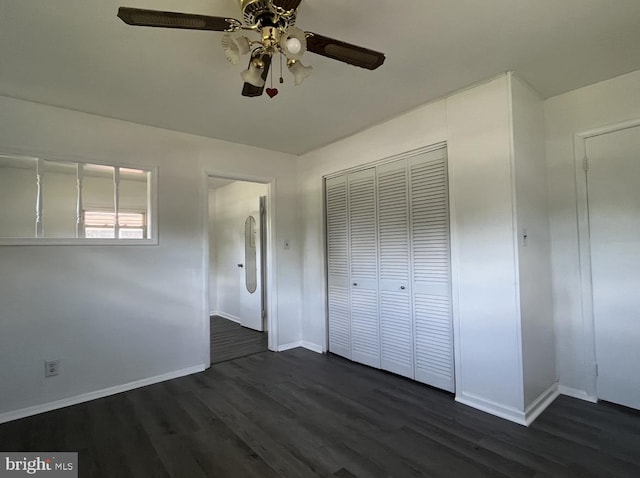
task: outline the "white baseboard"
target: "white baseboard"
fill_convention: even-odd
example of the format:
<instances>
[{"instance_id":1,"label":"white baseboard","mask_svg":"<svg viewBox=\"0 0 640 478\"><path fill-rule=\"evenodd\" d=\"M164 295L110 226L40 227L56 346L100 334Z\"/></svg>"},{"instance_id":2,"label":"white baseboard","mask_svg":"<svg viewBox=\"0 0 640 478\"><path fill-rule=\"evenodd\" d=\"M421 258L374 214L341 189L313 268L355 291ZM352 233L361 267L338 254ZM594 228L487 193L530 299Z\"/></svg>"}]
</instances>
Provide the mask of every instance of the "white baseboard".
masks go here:
<instances>
[{"instance_id":1,"label":"white baseboard","mask_svg":"<svg viewBox=\"0 0 640 478\"><path fill-rule=\"evenodd\" d=\"M594 403L597 403L597 397L591 396L585 391L569 387L563 385L559 385L559 393L564 395L583 400Z\"/></svg>"},{"instance_id":2,"label":"white baseboard","mask_svg":"<svg viewBox=\"0 0 640 478\"><path fill-rule=\"evenodd\" d=\"M525 410L525 417L526 425L528 426L560 395L558 383L554 382L551 386L536 398Z\"/></svg>"},{"instance_id":3,"label":"white baseboard","mask_svg":"<svg viewBox=\"0 0 640 478\"><path fill-rule=\"evenodd\" d=\"M217 311L213 313L212 314L212 315L216 315L221 317L239 324L242 325L242 320L238 317L231 314L226 313L226 312Z\"/></svg>"},{"instance_id":4,"label":"white baseboard","mask_svg":"<svg viewBox=\"0 0 640 478\"><path fill-rule=\"evenodd\" d=\"M314 343L305 341L295 341L289 343L278 346L277 351L280 352L286 351L292 349L301 347L319 354L325 353L323 347Z\"/></svg>"},{"instance_id":5,"label":"white baseboard","mask_svg":"<svg viewBox=\"0 0 640 478\"><path fill-rule=\"evenodd\" d=\"M314 352L320 354L324 353L324 350L322 346L309 342L305 341L301 341L301 346L306 349Z\"/></svg>"},{"instance_id":6,"label":"white baseboard","mask_svg":"<svg viewBox=\"0 0 640 478\"><path fill-rule=\"evenodd\" d=\"M209 366L201 365L196 366L159 375L132 382L87 393L43 404L20 409L14 411L6 412L0 414L0 423L4 423L77 404L132 390L138 388L204 371Z\"/></svg>"},{"instance_id":7,"label":"white baseboard","mask_svg":"<svg viewBox=\"0 0 640 478\"><path fill-rule=\"evenodd\" d=\"M304 341L296 341L292 342L278 346L277 351L281 352L301 347L306 349L320 354L324 353L323 347L319 345L310 342Z\"/></svg>"},{"instance_id":8,"label":"white baseboard","mask_svg":"<svg viewBox=\"0 0 640 478\"><path fill-rule=\"evenodd\" d=\"M506 406L490 400L485 399L476 395L466 393L456 394L455 400L458 402L485 412L508 420L527 427L526 417L524 412L515 408Z\"/></svg>"},{"instance_id":9,"label":"white baseboard","mask_svg":"<svg viewBox=\"0 0 640 478\"><path fill-rule=\"evenodd\" d=\"M302 347L302 341L294 341L296 342L291 342L286 344L280 345L279 344L276 351L281 352L300 347Z\"/></svg>"},{"instance_id":10,"label":"white baseboard","mask_svg":"<svg viewBox=\"0 0 640 478\"><path fill-rule=\"evenodd\" d=\"M495 402L472 394L465 393L457 394L455 400L458 402L485 412L511 421L524 426L529 426L557 397L560 393L557 381L536 398L524 411Z\"/></svg>"}]
</instances>

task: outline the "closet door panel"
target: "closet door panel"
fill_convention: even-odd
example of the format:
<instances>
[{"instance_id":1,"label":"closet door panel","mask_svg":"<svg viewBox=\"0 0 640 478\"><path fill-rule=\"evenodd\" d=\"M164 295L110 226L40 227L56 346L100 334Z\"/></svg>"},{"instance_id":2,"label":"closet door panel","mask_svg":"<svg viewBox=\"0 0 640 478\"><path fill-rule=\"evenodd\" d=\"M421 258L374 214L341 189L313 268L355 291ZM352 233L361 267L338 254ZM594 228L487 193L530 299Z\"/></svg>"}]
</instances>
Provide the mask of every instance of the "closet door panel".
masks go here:
<instances>
[{"instance_id":1,"label":"closet door panel","mask_svg":"<svg viewBox=\"0 0 640 478\"><path fill-rule=\"evenodd\" d=\"M449 213L447 178L447 167L445 150L439 150L409 159L412 261L413 265L412 287L413 291L415 354L415 378L420 381L450 391L454 391L454 372L453 339L450 282Z\"/></svg>"},{"instance_id":2,"label":"closet door panel","mask_svg":"<svg viewBox=\"0 0 640 478\"><path fill-rule=\"evenodd\" d=\"M379 265L381 356L381 368L410 378L414 378L413 355L413 326L410 295L410 267L408 189L406 159L377 167L378 209Z\"/></svg>"},{"instance_id":3,"label":"closet door panel","mask_svg":"<svg viewBox=\"0 0 640 478\"><path fill-rule=\"evenodd\" d=\"M348 234L347 181L345 176L326 180L327 240L328 286L329 345L329 351L342 356L351 359L351 337L350 298Z\"/></svg>"},{"instance_id":4,"label":"closet door panel","mask_svg":"<svg viewBox=\"0 0 640 478\"><path fill-rule=\"evenodd\" d=\"M351 303L352 307L351 311L352 347L352 360L374 367L380 368L378 320L377 291L369 289L360 289L353 287L351 294Z\"/></svg>"},{"instance_id":5,"label":"closet door panel","mask_svg":"<svg viewBox=\"0 0 640 478\"><path fill-rule=\"evenodd\" d=\"M413 333L411 321L411 303L409 293L405 291L399 292L381 290L380 295L381 321L381 368L409 378L414 378L413 363Z\"/></svg>"},{"instance_id":6,"label":"closet door panel","mask_svg":"<svg viewBox=\"0 0 640 478\"><path fill-rule=\"evenodd\" d=\"M380 368L380 337L379 332L378 289L377 236L375 167L348 175L349 246L350 254L351 308L351 348L353 361Z\"/></svg>"}]
</instances>

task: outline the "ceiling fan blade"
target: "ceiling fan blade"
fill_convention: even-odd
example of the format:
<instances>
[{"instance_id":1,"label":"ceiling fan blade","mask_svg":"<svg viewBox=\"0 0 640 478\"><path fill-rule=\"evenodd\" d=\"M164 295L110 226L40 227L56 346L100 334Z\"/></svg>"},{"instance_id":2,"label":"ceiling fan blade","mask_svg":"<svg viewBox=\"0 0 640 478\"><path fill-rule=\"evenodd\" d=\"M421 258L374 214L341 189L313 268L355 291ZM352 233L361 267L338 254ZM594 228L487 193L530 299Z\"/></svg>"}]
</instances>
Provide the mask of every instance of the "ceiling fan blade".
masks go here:
<instances>
[{"instance_id":1,"label":"ceiling fan blade","mask_svg":"<svg viewBox=\"0 0 640 478\"><path fill-rule=\"evenodd\" d=\"M264 91L265 86L257 87L248 83L244 83L242 92L242 96L251 97L257 97L262 95ZM264 55L261 57L264 64L264 69L261 75L262 79L266 81L269 71L272 59L270 55ZM250 62L253 60L251 58Z\"/></svg>"},{"instance_id":2,"label":"ceiling fan blade","mask_svg":"<svg viewBox=\"0 0 640 478\"><path fill-rule=\"evenodd\" d=\"M307 39L307 51L309 51L326 57L371 70L374 70L383 64L385 60L385 54L365 48L343 42L310 32L306 32L308 36Z\"/></svg>"},{"instance_id":3,"label":"ceiling fan blade","mask_svg":"<svg viewBox=\"0 0 640 478\"><path fill-rule=\"evenodd\" d=\"M294 10L298 8L302 1L303 0L272 0L272 4L276 7L279 7L286 11L289 11Z\"/></svg>"},{"instance_id":4,"label":"ceiling fan blade","mask_svg":"<svg viewBox=\"0 0 640 478\"><path fill-rule=\"evenodd\" d=\"M201 15L171 12L152 10L124 7L120 7L117 16L129 25L140 26L172 28L183 29L218 31L223 31L232 30L234 26L239 25L239 21L222 17L217 17Z\"/></svg>"}]
</instances>

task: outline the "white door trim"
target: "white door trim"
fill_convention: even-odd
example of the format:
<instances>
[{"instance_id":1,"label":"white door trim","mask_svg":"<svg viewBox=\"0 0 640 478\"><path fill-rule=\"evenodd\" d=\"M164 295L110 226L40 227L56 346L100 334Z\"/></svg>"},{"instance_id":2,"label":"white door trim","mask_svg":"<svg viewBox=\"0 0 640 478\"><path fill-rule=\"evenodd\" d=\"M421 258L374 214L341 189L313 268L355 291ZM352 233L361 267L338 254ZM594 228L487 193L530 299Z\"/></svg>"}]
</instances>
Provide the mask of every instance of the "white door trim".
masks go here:
<instances>
[{"instance_id":1,"label":"white door trim","mask_svg":"<svg viewBox=\"0 0 640 478\"><path fill-rule=\"evenodd\" d=\"M586 161L586 139L640 126L640 118L585 131L574 135L574 163L576 194L579 256L581 307L583 327L584 355L584 361L587 386L585 392L589 401L597 401L596 347L595 320L593 308L593 293L591 259L591 248L589 226L589 218Z\"/></svg>"},{"instance_id":2,"label":"white door trim","mask_svg":"<svg viewBox=\"0 0 640 478\"><path fill-rule=\"evenodd\" d=\"M209 190L208 183L209 177L266 184L267 188L266 201L266 223L267 233L266 262L267 272L266 276L267 320L268 348L272 351L278 351L277 283L275 274L276 260L275 235L276 211L275 201L276 193L276 178L246 175L233 175L209 169L203 171L201 187L202 191L201 196L203 215L203 255L202 259L203 269L203 301L202 305L203 323L203 355L205 364L210 364L210 327L209 266L209 202L208 198Z\"/></svg>"}]
</instances>

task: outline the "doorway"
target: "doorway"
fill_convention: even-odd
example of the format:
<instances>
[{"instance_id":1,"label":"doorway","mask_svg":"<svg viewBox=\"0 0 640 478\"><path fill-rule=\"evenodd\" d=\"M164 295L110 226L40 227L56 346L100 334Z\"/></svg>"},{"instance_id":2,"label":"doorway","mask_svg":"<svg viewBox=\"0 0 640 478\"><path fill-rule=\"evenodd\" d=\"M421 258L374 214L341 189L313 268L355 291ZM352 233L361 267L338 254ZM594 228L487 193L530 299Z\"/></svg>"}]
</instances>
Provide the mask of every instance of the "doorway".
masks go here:
<instances>
[{"instance_id":1,"label":"doorway","mask_svg":"<svg viewBox=\"0 0 640 478\"><path fill-rule=\"evenodd\" d=\"M597 398L640 410L640 376L637 372L640 354L640 272L640 125L636 125L585 138L585 164L588 207L588 218L596 364L596 380Z\"/></svg>"},{"instance_id":2,"label":"doorway","mask_svg":"<svg viewBox=\"0 0 640 478\"><path fill-rule=\"evenodd\" d=\"M267 213L267 197L270 185L262 183L214 177L208 177L209 261L209 297L211 364L268 351L269 324L267 310Z\"/></svg>"}]
</instances>

